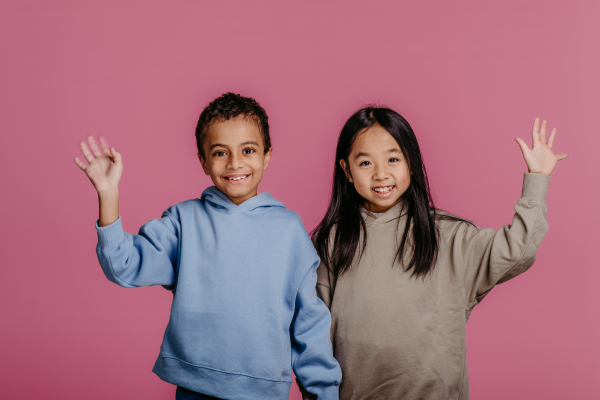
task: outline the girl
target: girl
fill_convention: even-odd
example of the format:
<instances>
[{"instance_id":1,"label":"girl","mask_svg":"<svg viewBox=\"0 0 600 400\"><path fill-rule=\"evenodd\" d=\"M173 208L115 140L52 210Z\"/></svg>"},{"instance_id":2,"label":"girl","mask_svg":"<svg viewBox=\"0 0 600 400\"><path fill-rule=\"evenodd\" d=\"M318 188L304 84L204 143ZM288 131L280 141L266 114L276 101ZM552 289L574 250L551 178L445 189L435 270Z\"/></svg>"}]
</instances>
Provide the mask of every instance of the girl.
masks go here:
<instances>
[{"instance_id":1,"label":"girl","mask_svg":"<svg viewBox=\"0 0 600 400\"><path fill-rule=\"evenodd\" d=\"M534 120L532 150L520 139L516 139L522 151L529 170L524 179L521 199L516 204L513 222L497 231L485 229L435 208L430 193L426 171L415 136L408 122L395 111L385 108L366 107L357 112L345 123L338 141L331 201L325 217L311 235L322 261L318 271L317 293L333 314L331 331L334 354L342 368L343 376L339 399L468 399L469 393L466 359L466 323L472 310L495 285L506 281L526 271L534 262L536 251L547 231L545 196L550 175L559 159L567 158L566 154L555 155L551 150L556 128L546 142L546 120L539 129L539 119ZM304 399L312 397L303 391Z\"/></svg>"}]
</instances>

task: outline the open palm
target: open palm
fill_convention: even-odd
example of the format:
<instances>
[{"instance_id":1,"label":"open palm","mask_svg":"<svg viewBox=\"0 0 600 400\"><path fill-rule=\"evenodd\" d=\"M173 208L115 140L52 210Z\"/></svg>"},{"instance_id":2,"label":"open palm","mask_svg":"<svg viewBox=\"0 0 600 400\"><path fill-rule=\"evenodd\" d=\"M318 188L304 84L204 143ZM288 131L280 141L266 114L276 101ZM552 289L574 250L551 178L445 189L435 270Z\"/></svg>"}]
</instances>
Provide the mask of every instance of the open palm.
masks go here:
<instances>
[{"instance_id":1,"label":"open palm","mask_svg":"<svg viewBox=\"0 0 600 400\"><path fill-rule=\"evenodd\" d=\"M74 161L81 170L85 172L99 194L100 193L107 192L118 188L118 184L121 177L123 166L121 156L114 148L109 148L104 137L99 137L100 148L97 145L95 140L91 135L86 138L89 146L83 141L79 143L83 155L89 165L84 164L78 157L74 157Z\"/></svg>"},{"instance_id":2,"label":"open palm","mask_svg":"<svg viewBox=\"0 0 600 400\"><path fill-rule=\"evenodd\" d=\"M520 147L530 173L541 173L550 176L559 161L568 157L568 154L554 154L552 148L557 129L553 129L548 140L546 142L546 129L547 121L544 120L540 129L540 120L536 117L532 131L533 147L530 149L522 139L518 138L515 139Z\"/></svg>"}]
</instances>

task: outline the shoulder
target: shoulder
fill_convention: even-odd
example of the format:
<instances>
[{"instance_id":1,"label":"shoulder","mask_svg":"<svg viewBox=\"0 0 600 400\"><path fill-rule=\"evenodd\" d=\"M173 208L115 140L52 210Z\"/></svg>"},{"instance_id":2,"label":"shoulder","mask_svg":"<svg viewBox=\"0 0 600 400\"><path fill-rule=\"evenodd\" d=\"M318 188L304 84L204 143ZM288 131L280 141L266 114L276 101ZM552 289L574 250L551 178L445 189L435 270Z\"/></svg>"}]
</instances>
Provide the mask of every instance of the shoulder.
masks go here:
<instances>
[{"instance_id":1,"label":"shoulder","mask_svg":"<svg viewBox=\"0 0 600 400\"><path fill-rule=\"evenodd\" d=\"M179 221L186 218L188 216L196 213L200 210L204 208L204 202L199 199L189 199L173 205L168 208L163 212L163 216L167 216L175 219Z\"/></svg>"},{"instance_id":2,"label":"shoulder","mask_svg":"<svg viewBox=\"0 0 600 400\"><path fill-rule=\"evenodd\" d=\"M450 239L459 235L463 235L470 231L477 231L481 228L476 227L472 222L463 218L443 210L436 210L436 224L439 234L442 239Z\"/></svg>"},{"instance_id":3,"label":"shoulder","mask_svg":"<svg viewBox=\"0 0 600 400\"><path fill-rule=\"evenodd\" d=\"M297 228L301 226L304 231L304 226L301 218L299 214L286 208L280 208L282 209L273 210L280 213L281 213L282 217L283 218L287 220L291 223Z\"/></svg>"},{"instance_id":4,"label":"shoulder","mask_svg":"<svg viewBox=\"0 0 600 400\"><path fill-rule=\"evenodd\" d=\"M298 230L304 232L306 235L306 229L305 229L301 218L299 214L295 212L284 207L274 207L269 210L261 215L262 218L269 219L276 219L278 223L286 224L284 225L294 231Z\"/></svg>"},{"instance_id":5,"label":"shoulder","mask_svg":"<svg viewBox=\"0 0 600 400\"><path fill-rule=\"evenodd\" d=\"M319 230L315 231L313 236L311 240L315 248L319 249L320 246L325 246L327 243L327 255L331 255L333 251L335 245L335 241L336 233L338 225L334 223L331 227L328 233L323 230Z\"/></svg>"},{"instance_id":6,"label":"shoulder","mask_svg":"<svg viewBox=\"0 0 600 400\"><path fill-rule=\"evenodd\" d=\"M291 231L291 234L299 238L303 246L307 246L310 250L314 250L314 246L301 218L297 213L290 210L284 209L283 216L282 216L286 222L286 226L288 226Z\"/></svg>"},{"instance_id":7,"label":"shoulder","mask_svg":"<svg viewBox=\"0 0 600 400\"><path fill-rule=\"evenodd\" d=\"M296 249L301 252L305 252L316 253L310 237L299 214L286 208L281 207L264 214L266 216L270 214L272 218L278 218L277 225L282 228L286 232L284 236L289 238L291 237Z\"/></svg>"}]
</instances>

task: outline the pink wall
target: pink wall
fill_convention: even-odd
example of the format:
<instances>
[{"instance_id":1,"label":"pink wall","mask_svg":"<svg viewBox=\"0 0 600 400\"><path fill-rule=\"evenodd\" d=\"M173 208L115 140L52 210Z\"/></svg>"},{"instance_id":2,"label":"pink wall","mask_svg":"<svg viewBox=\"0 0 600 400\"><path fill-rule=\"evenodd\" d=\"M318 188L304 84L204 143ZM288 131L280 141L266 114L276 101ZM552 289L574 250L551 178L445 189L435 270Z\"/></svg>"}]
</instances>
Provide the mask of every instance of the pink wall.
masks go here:
<instances>
[{"instance_id":1,"label":"pink wall","mask_svg":"<svg viewBox=\"0 0 600 400\"><path fill-rule=\"evenodd\" d=\"M257 98L269 113L275 151L262 187L301 215L307 228L312 230L326 209L336 137L345 119L364 102L377 101L395 108L409 120L418 136L439 205L481 225L497 228L510 222L525 166L513 137L529 138L530 125L537 115L560 128L555 150L572 154L553 174L548 200L550 232L541 247L536 265L522 277L496 288L474 312L467 327L472 399L597 399L600 392L600 335L596 227L600 226L598 175L600 63L597 1L477 1L313 2L299 6L287 2L31 1L3 0L0 4L0 130L2 206L1 238L2 254L0 397L7 399L173 399L174 388L150 373L169 314L170 293L161 288L123 289L105 280L94 254L97 207L95 191L71 160L78 153L77 142L89 134L103 134L124 156L125 169L120 190L124 227L131 232L175 203L196 196L209 184L196 159L193 132L201 107L226 90ZM300 399L294 388L290 399Z\"/></svg>"}]
</instances>

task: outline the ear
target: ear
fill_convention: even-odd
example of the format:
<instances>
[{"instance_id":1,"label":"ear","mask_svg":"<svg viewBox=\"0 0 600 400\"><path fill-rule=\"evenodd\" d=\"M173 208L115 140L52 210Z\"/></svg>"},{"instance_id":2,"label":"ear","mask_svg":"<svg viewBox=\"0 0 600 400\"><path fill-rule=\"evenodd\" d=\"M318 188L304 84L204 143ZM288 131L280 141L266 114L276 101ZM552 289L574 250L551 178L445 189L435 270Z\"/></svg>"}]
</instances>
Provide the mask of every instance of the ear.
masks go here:
<instances>
[{"instance_id":1,"label":"ear","mask_svg":"<svg viewBox=\"0 0 600 400\"><path fill-rule=\"evenodd\" d=\"M206 164L206 160L198 153L197 155L200 162L203 170L206 175L209 175L209 171Z\"/></svg>"},{"instance_id":2,"label":"ear","mask_svg":"<svg viewBox=\"0 0 600 400\"><path fill-rule=\"evenodd\" d=\"M264 158L264 164L263 169L265 172L268 168L273 149L272 147L265 153Z\"/></svg>"},{"instance_id":3,"label":"ear","mask_svg":"<svg viewBox=\"0 0 600 400\"><path fill-rule=\"evenodd\" d=\"M346 160L341 159L340 161L340 165L346 176L349 181L349 182L353 183L353 180L350 172L346 162L344 161Z\"/></svg>"}]
</instances>

